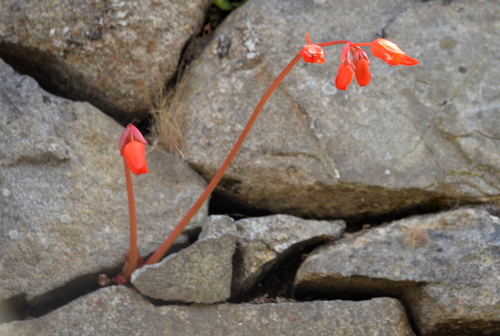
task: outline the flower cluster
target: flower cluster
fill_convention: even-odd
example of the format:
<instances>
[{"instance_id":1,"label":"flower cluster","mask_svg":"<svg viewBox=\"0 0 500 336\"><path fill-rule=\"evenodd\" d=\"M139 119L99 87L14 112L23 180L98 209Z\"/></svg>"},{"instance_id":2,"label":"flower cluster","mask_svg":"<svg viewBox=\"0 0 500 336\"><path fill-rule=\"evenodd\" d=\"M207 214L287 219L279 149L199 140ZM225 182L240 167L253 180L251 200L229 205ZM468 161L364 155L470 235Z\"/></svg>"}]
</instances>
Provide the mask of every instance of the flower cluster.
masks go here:
<instances>
[{"instance_id":1,"label":"flower cluster","mask_svg":"<svg viewBox=\"0 0 500 336\"><path fill-rule=\"evenodd\" d=\"M147 142L146 141L138 129L133 125L129 124L126 128L121 137L119 143L120 154L124 157L126 163L130 170L133 174L138 175L148 173L148 169L147 164L145 157L146 146Z\"/></svg>"},{"instance_id":2,"label":"flower cluster","mask_svg":"<svg viewBox=\"0 0 500 336\"><path fill-rule=\"evenodd\" d=\"M379 38L369 43L355 43L346 41L340 55L340 63L337 76L335 80L336 87L341 90L345 90L355 77L357 82L360 86L365 86L371 81L371 75L369 67L370 63L368 56L361 46L369 46L372 54L376 57L393 66L401 65L405 65L409 66L419 64L418 60L408 56L394 43L382 38ZM306 33L306 43L299 53L305 62L310 63L325 63L324 56L326 54L320 45L311 43L310 38L308 33ZM336 42L330 43L321 43L321 45L328 45L339 44Z\"/></svg>"}]
</instances>

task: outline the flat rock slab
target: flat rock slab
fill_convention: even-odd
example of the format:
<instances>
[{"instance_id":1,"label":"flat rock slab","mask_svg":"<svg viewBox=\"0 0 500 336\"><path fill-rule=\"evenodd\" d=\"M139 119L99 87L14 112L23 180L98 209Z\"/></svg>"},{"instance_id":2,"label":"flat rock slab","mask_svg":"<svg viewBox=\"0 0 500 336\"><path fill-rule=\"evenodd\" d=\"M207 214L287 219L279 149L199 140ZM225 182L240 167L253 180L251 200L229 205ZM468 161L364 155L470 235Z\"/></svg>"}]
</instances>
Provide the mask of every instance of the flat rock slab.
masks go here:
<instances>
[{"instance_id":1,"label":"flat rock slab","mask_svg":"<svg viewBox=\"0 0 500 336\"><path fill-rule=\"evenodd\" d=\"M146 0L142 1L73 1L67 0L55 1L45 0L36 2L24 0L16 1L0 0L0 56L24 73L32 75L44 86L75 100L88 101L113 117L130 121L135 117L144 118L154 99L164 85L176 72L181 53L186 43L201 27L211 0L196 0L187 2Z\"/></svg>"},{"instance_id":2,"label":"flat rock slab","mask_svg":"<svg viewBox=\"0 0 500 336\"><path fill-rule=\"evenodd\" d=\"M288 215L274 215L262 217L241 219L235 222L238 248L235 259L234 267L233 290L234 294L242 294L257 284L260 279L288 256L306 247L339 238L345 229L345 221L307 220Z\"/></svg>"},{"instance_id":3,"label":"flat rock slab","mask_svg":"<svg viewBox=\"0 0 500 336\"><path fill-rule=\"evenodd\" d=\"M419 216L394 222L386 226L374 229L354 239L343 239L328 246L319 248L305 260L296 275L296 290L303 295L365 295L390 295L404 298L414 317L415 323L422 335L440 335L453 331L463 335L500 334L500 226L499 209L465 208L435 215Z\"/></svg>"},{"instance_id":4,"label":"flat rock slab","mask_svg":"<svg viewBox=\"0 0 500 336\"><path fill-rule=\"evenodd\" d=\"M326 64L298 64L270 99L218 188L228 198L250 207L305 217L335 218L402 211L416 206L450 200L498 200L500 160L500 120L498 90L500 68L490 66L500 52L497 33L500 8L495 1L455 0L447 4L440 1L331 1L253 0L233 12L215 32L216 37L191 67L180 86L178 113L185 115L184 148L185 159L208 179L213 176L239 135L263 93L305 43L304 34L309 31L313 42L347 39L357 42L370 42L381 35L398 44L407 54L420 60L420 65L393 67L371 56L372 82L362 89L355 82L345 91L337 90L333 84L341 50L339 46L325 48Z\"/></svg>"},{"instance_id":5,"label":"flat rock slab","mask_svg":"<svg viewBox=\"0 0 500 336\"><path fill-rule=\"evenodd\" d=\"M14 322L0 325L0 336L16 336L32 335L35 329L37 335L63 335L67 336L104 335L114 336L137 335L197 335L201 336L228 335L260 335L264 336L287 335L357 336L362 335L388 335L409 336L414 335L410 327L403 307L396 299L380 298L360 302L342 301L321 301L297 303L265 304L256 305L248 304L235 305L231 304L184 306L165 306L155 307L139 295L124 287L110 287L98 291L81 298L43 317L32 320Z\"/></svg>"},{"instance_id":6,"label":"flat rock slab","mask_svg":"<svg viewBox=\"0 0 500 336\"><path fill-rule=\"evenodd\" d=\"M228 217L219 216L211 219L202 227L210 232L187 248L169 256L157 264L144 266L133 273L131 281L138 291L150 297L167 301L174 301L204 303L213 303L223 301L229 298L231 294L231 284L233 269L232 263L236 246L235 223Z\"/></svg>"},{"instance_id":7,"label":"flat rock slab","mask_svg":"<svg viewBox=\"0 0 500 336\"><path fill-rule=\"evenodd\" d=\"M74 288L67 288L65 292L55 292L68 283L75 280L88 284L97 282L97 274L120 266L128 249L128 209L123 164L117 143L124 128L88 103L77 103L53 96L42 90L32 78L20 76L0 59L0 300L23 296L31 305L37 305L74 292ZM157 248L204 189L205 182L178 158L157 149L148 148L147 158L150 173L134 177L138 224L138 243L141 255L147 255ZM205 221L207 210L206 205L188 227L192 231ZM188 238L183 235L178 244L185 244Z\"/></svg>"}]
</instances>

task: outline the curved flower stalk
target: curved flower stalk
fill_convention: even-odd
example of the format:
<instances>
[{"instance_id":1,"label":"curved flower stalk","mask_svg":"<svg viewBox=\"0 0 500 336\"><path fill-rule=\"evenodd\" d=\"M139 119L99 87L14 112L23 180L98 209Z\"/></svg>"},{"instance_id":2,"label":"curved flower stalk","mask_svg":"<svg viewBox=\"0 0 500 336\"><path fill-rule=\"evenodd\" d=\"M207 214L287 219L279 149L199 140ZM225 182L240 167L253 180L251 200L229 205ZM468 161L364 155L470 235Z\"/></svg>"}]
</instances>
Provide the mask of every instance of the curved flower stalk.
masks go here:
<instances>
[{"instance_id":1,"label":"curved flower stalk","mask_svg":"<svg viewBox=\"0 0 500 336\"><path fill-rule=\"evenodd\" d=\"M157 262L163 257L186 226L208 198L217 185L242 144L263 107L274 91L286 76L301 59L307 63L316 63L321 64L325 63L323 47L344 44L340 59L341 63L335 83L337 88L345 91L355 76L359 86L365 86L370 82L371 76L369 68L370 63L367 55L360 47L369 46L372 54L390 65L416 65L418 61L406 55L396 44L384 39L377 39L369 43L354 43L350 41L342 40L319 43L312 43L309 34L305 33L306 43L270 86L262 97L238 139L225 160L208 185L203 193L169 236L153 255L144 264L152 264Z\"/></svg>"},{"instance_id":2,"label":"curved flower stalk","mask_svg":"<svg viewBox=\"0 0 500 336\"><path fill-rule=\"evenodd\" d=\"M137 241L137 224L135 203L131 172L136 175L148 173L148 169L145 155L147 142L137 128L130 123L126 128L121 137L119 143L120 154L124 159L124 169L126 181L129 212L129 232L130 236L129 240L130 244L129 252L126 256L125 264L122 273L112 280L119 284L124 284L129 280L132 273L143 261L138 252Z\"/></svg>"}]
</instances>

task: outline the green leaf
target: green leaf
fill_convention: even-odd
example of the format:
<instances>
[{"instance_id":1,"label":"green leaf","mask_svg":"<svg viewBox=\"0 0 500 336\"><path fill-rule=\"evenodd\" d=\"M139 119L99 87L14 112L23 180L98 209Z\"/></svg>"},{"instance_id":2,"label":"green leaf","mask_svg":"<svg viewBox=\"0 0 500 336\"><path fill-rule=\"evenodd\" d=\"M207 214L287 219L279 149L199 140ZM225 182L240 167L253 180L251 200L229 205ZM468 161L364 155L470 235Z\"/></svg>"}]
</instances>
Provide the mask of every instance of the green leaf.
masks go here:
<instances>
[{"instance_id":1,"label":"green leaf","mask_svg":"<svg viewBox=\"0 0 500 336\"><path fill-rule=\"evenodd\" d=\"M222 10L229 11L234 9L244 4L247 0L240 1L222 0L214 0L214 4Z\"/></svg>"}]
</instances>

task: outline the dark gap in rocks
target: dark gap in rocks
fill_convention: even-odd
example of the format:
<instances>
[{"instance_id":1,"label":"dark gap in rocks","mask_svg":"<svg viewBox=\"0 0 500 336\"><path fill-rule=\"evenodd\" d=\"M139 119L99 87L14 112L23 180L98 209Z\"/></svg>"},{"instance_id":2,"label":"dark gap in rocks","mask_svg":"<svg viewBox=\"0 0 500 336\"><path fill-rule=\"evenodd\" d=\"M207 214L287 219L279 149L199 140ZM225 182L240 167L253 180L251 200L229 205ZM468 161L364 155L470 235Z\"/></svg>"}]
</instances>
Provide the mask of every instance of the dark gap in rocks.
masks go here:
<instances>
[{"instance_id":1,"label":"dark gap in rocks","mask_svg":"<svg viewBox=\"0 0 500 336\"><path fill-rule=\"evenodd\" d=\"M186 232L188 239L189 245L191 245L198 240L200 234L202 229L201 227L194 228L196 229L186 231ZM187 247L188 246L180 248L176 251L172 253L174 253L175 253ZM171 253L167 253L170 254L172 254Z\"/></svg>"},{"instance_id":2,"label":"dark gap in rocks","mask_svg":"<svg viewBox=\"0 0 500 336\"><path fill-rule=\"evenodd\" d=\"M150 297L141 293L140 293L143 298L147 301L153 305L158 307L165 306L197 306L212 305L216 304L209 304L203 303L203 304L192 302L172 301L167 301Z\"/></svg>"},{"instance_id":3,"label":"dark gap in rocks","mask_svg":"<svg viewBox=\"0 0 500 336\"><path fill-rule=\"evenodd\" d=\"M420 0L416 2L421 2L423 3L428 2L441 1L443 5L450 5L452 2L452 0Z\"/></svg>"},{"instance_id":4,"label":"dark gap in rocks","mask_svg":"<svg viewBox=\"0 0 500 336\"><path fill-rule=\"evenodd\" d=\"M189 65L196 59L212 40L214 31L218 25L220 25L230 12L226 11L223 11L213 4L209 8L205 16L205 18L200 30L194 33L192 37L187 42L182 49L176 72L169 81L165 84L164 91L168 92L175 89L176 86L180 81Z\"/></svg>"},{"instance_id":5,"label":"dark gap in rocks","mask_svg":"<svg viewBox=\"0 0 500 336\"><path fill-rule=\"evenodd\" d=\"M372 227L377 227L384 224L413 216L421 215L434 214L470 204L466 202L457 200L453 201L435 198L431 199L424 203L380 215L366 213L350 217L330 218L320 218L307 216L301 217L304 219L327 220L344 220L346 223L346 233L354 233L365 230ZM212 195L209 205L209 215L227 215L236 220L249 217L261 217L275 214L269 210L250 207L217 191L217 188Z\"/></svg>"},{"instance_id":6,"label":"dark gap in rocks","mask_svg":"<svg viewBox=\"0 0 500 336\"><path fill-rule=\"evenodd\" d=\"M381 225L413 216L422 215L433 214L448 210L457 206L457 203L450 204L442 200L434 199L421 204L412 206L399 210L380 215L368 214L363 214L341 219L346 220L346 233L352 233L362 231L370 227L376 227Z\"/></svg>"},{"instance_id":7,"label":"dark gap in rocks","mask_svg":"<svg viewBox=\"0 0 500 336\"><path fill-rule=\"evenodd\" d=\"M132 122L146 137L150 132L153 121L150 114L143 113L145 117L124 120L120 111L113 110L112 107L100 101L99 97L93 97L86 99L82 99L82 95L77 92L69 92L61 90L57 82L68 81L52 71L54 59L49 53L43 52L37 49L24 47L15 44L3 43L0 46L0 57L18 73L29 76L36 80L40 87L44 90L56 96L75 101L87 101L92 104L124 126ZM166 86L167 90L172 89L179 80L184 70L194 58L198 56L205 46L210 42L213 31L227 16L230 12L221 10L216 6L212 4L208 10L201 29L188 41L184 47L179 61L178 70ZM86 92L82 94L86 97Z\"/></svg>"},{"instance_id":8,"label":"dark gap in rocks","mask_svg":"<svg viewBox=\"0 0 500 336\"><path fill-rule=\"evenodd\" d=\"M4 62L10 65L14 70L20 74L29 76L33 78L37 81L41 88L50 93L57 96L67 98L51 81L52 75L49 65L52 61L51 57L47 54L32 48L26 48L14 44L4 43L0 45L0 58L2 58Z\"/></svg>"},{"instance_id":9,"label":"dark gap in rocks","mask_svg":"<svg viewBox=\"0 0 500 336\"><path fill-rule=\"evenodd\" d=\"M295 289L295 298L300 301L332 300L364 301L376 298L386 297L396 299L401 303L405 310L408 320L413 331L416 335L420 335L415 320L411 311L411 304L404 294L411 288L417 288L426 284L424 282L406 281L396 281L380 278L372 278L365 276L354 276L352 277L340 277L335 280L335 288L326 280L315 280L310 283L303 284Z\"/></svg>"},{"instance_id":10,"label":"dark gap in rocks","mask_svg":"<svg viewBox=\"0 0 500 336\"><path fill-rule=\"evenodd\" d=\"M139 123L143 121L135 118L131 119L123 120L122 113L95 93L80 91L83 78L77 75L70 77L55 70L58 68L65 68L65 65L57 62L61 62L48 53L35 48L25 47L14 44L4 43L0 45L0 57L17 72L22 75L26 75L34 79L42 89L56 96L75 101L86 101L97 107L104 113L111 117L123 125L130 123ZM138 111L142 115L146 115L146 111Z\"/></svg>"},{"instance_id":11,"label":"dark gap in rocks","mask_svg":"<svg viewBox=\"0 0 500 336\"><path fill-rule=\"evenodd\" d=\"M165 83L161 92L157 92L156 100L149 112L146 119L142 121L140 125L136 125L139 129L147 138L149 143L161 143L158 138L161 137L162 127L158 124L162 124L165 117L163 110L175 102L175 93L186 71L191 63L198 57L211 41L213 36L213 31L217 25L221 23L225 16L221 17L218 13L222 11L212 4L205 15L205 19L199 30L192 35L182 48L176 70L170 79ZM181 144L174 146L170 149L168 145L163 144L161 147L169 152L182 155L180 148Z\"/></svg>"},{"instance_id":12,"label":"dark gap in rocks","mask_svg":"<svg viewBox=\"0 0 500 336\"><path fill-rule=\"evenodd\" d=\"M315 249L325 243L324 239L314 239L309 241L303 242L291 248L293 250L289 252L285 252L278 259L273 267L263 272L261 276L257 278L255 284L247 291L243 293L237 293L232 295L228 302L233 303L248 303L291 302L295 301L293 290L293 285L296 274L305 257ZM237 256L235 256L234 262L238 262Z\"/></svg>"},{"instance_id":13,"label":"dark gap in rocks","mask_svg":"<svg viewBox=\"0 0 500 336\"><path fill-rule=\"evenodd\" d=\"M212 37L212 31L221 21L214 21L209 17L213 7L218 8L212 4L207 13L202 28L191 37L182 48L176 71L170 80L165 83L163 90L163 96L168 98L168 93L176 89L176 87L182 78L186 69L193 60L200 55L202 51L209 43ZM147 116L144 120L134 120L133 123L141 132L146 137L150 137L151 134L152 136L155 120L154 116L149 112ZM123 121L117 120L121 123L125 126Z\"/></svg>"},{"instance_id":14,"label":"dark gap in rocks","mask_svg":"<svg viewBox=\"0 0 500 336\"><path fill-rule=\"evenodd\" d=\"M84 275L68 282L62 286L44 294L30 302L27 301L24 294L20 294L7 300L0 300L0 323L6 323L18 320L23 320L40 317L49 313L85 295L93 292L105 286L113 285L109 279L116 277L123 270L123 262L118 265L106 270ZM162 259L187 247L197 240L202 228L193 228L195 229L184 231L189 241L185 244L174 244L168 252ZM143 257L146 261L152 254L152 253ZM101 281L102 274L104 276ZM102 280L103 284L99 284Z\"/></svg>"},{"instance_id":15,"label":"dark gap in rocks","mask_svg":"<svg viewBox=\"0 0 500 336\"><path fill-rule=\"evenodd\" d=\"M11 310L10 320L6 320L0 321L2 323L18 320L30 319L40 317L55 310L56 309L66 305L72 301L82 296L101 288L98 282L99 274L105 274L108 278L112 278L118 274L121 270L123 265L119 265L110 269L90 274L84 275L76 279L71 280L64 285L49 292L31 302L27 301L24 294L19 295L8 300L7 303Z\"/></svg>"},{"instance_id":16,"label":"dark gap in rocks","mask_svg":"<svg viewBox=\"0 0 500 336\"><path fill-rule=\"evenodd\" d=\"M209 215L226 215L236 220L251 217L261 217L270 215L274 214L269 211L265 210L255 209L247 207L240 203L223 196L216 192L214 192L211 197L209 204Z\"/></svg>"}]
</instances>

